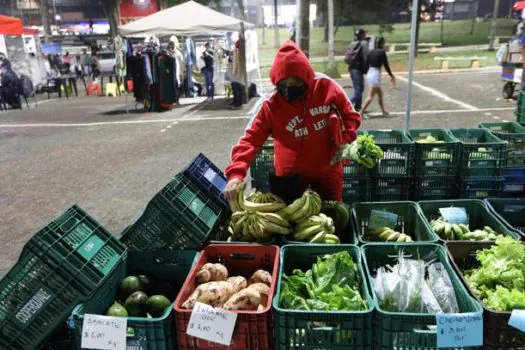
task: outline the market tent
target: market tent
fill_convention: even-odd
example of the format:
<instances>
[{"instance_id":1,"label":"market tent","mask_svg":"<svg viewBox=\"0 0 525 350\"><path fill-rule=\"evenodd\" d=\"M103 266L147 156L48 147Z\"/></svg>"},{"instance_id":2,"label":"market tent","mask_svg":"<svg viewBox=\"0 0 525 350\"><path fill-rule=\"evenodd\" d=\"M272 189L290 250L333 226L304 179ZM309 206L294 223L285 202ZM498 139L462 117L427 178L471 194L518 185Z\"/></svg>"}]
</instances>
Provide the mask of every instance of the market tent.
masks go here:
<instances>
[{"instance_id":1,"label":"market tent","mask_svg":"<svg viewBox=\"0 0 525 350\"><path fill-rule=\"evenodd\" d=\"M254 28L253 24L231 17L209 8L194 1L189 1L182 4L168 8L120 27L121 34L129 36L136 35L180 35L189 36L201 34L223 33L230 31L241 31Z\"/></svg>"},{"instance_id":2,"label":"market tent","mask_svg":"<svg viewBox=\"0 0 525 350\"><path fill-rule=\"evenodd\" d=\"M22 35L24 32L24 28L21 20L16 18L0 15L0 34L5 35Z\"/></svg>"}]
</instances>

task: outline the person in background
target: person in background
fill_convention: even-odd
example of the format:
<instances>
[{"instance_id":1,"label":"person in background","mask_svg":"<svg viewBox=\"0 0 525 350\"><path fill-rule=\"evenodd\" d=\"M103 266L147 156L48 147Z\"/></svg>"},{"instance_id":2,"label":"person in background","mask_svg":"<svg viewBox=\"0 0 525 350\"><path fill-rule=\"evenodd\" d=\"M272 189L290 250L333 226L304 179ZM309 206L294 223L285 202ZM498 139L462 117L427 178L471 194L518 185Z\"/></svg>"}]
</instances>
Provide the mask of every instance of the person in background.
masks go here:
<instances>
[{"instance_id":1,"label":"person in background","mask_svg":"<svg viewBox=\"0 0 525 350\"><path fill-rule=\"evenodd\" d=\"M99 48L96 39L93 39L91 42L90 46L91 52L92 57L96 56L99 50Z\"/></svg>"},{"instance_id":2,"label":"person in background","mask_svg":"<svg viewBox=\"0 0 525 350\"><path fill-rule=\"evenodd\" d=\"M385 40L383 37L378 37L376 44L376 48L369 53L367 59L368 70L367 77L367 81L369 88L368 96L363 105L361 113L366 119L365 112L376 95L378 96L379 104L383 114L383 118L389 116L389 113L385 110L384 103L384 92L381 86L381 68L384 66L391 79L392 86L395 87L396 82L395 77L392 72L389 65L385 49L384 50Z\"/></svg>"},{"instance_id":3,"label":"person in background","mask_svg":"<svg viewBox=\"0 0 525 350\"><path fill-rule=\"evenodd\" d=\"M11 108L16 109L20 108L20 102L18 96L18 78L15 73L5 65L0 67L0 84L2 88L0 89L1 99L3 101L11 106Z\"/></svg>"},{"instance_id":4,"label":"person in background","mask_svg":"<svg viewBox=\"0 0 525 350\"><path fill-rule=\"evenodd\" d=\"M343 181L343 167L341 161L333 162L333 154L344 144L349 144L356 140L356 133L361 121L359 113L355 112L343 89L335 82L326 76L315 74L307 57L295 43L287 41L279 48L270 71L270 78L277 91L261 103L258 110L249 123L244 134L236 145L232 148L231 161L225 171L228 181L225 190L225 196L230 201L236 201L236 194L246 175L247 171L269 136L273 137L275 174L270 177L271 192L282 197L287 202L299 197L309 186L325 200L335 200L342 201Z\"/></svg>"},{"instance_id":5,"label":"person in background","mask_svg":"<svg viewBox=\"0 0 525 350\"><path fill-rule=\"evenodd\" d=\"M65 54L62 59L62 73L68 73L70 70L72 59L72 58L67 50L65 53Z\"/></svg>"},{"instance_id":6,"label":"person in background","mask_svg":"<svg viewBox=\"0 0 525 350\"><path fill-rule=\"evenodd\" d=\"M204 61L205 65L201 70L204 76L206 88L207 96L207 101L212 101L214 96L214 84L213 80L214 68L214 53L211 49L209 43L205 43L205 49L201 57Z\"/></svg>"},{"instance_id":7,"label":"person in background","mask_svg":"<svg viewBox=\"0 0 525 350\"><path fill-rule=\"evenodd\" d=\"M240 109L244 101L245 80L244 71L242 68L240 53L240 47L241 43L238 39L235 44L234 50L231 52L229 66L231 70L229 73L233 92L233 102L230 108L235 109Z\"/></svg>"},{"instance_id":8,"label":"person in background","mask_svg":"<svg viewBox=\"0 0 525 350\"><path fill-rule=\"evenodd\" d=\"M85 49L82 49L81 60L82 71L84 76L89 76L91 73L91 59L87 52L87 49L83 48Z\"/></svg>"},{"instance_id":9,"label":"person in background","mask_svg":"<svg viewBox=\"0 0 525 350\"><path fill-rule=\"evenodd\" d=\"M97 56L92 56L91 59L91 64L92 78L93 80L97 79L100 75L101 71L100 64L98 59Z\"/></svg>"},{"instance_id":10,"label":"person in background","mask_svg":"<svg viewBox=\"0 0 525 350\"><path fill-rule=\"evenodd\" d=\"M351 101L357 113L361 110L362 98L364 91L364 76L366 73L366 69L367 65L366 60L369 51L368 47L369 43L366 39L367 32L363 29L359 29L355 34L357 40L350 44L345 55L345 61L349 66L349 71L351 79L353 83L354 92L351 98Z\"/></svg>"}]
</instances>

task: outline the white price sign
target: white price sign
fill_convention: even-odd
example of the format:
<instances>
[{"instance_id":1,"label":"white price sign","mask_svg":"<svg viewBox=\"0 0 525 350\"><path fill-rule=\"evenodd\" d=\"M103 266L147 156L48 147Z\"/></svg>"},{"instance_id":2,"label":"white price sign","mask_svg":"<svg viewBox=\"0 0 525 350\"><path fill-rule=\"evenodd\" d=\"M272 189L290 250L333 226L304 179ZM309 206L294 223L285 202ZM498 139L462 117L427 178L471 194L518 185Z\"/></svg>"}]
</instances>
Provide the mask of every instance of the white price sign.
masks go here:
<instances>
[{"instance_id":1,"label":"white price sign","mask_svg":"<svg viewBox=\"0 0 525 350\"><path fill-rule=\"evenodd\" d=\"M187 329L187 334L191 336L228 346L230 345L237 317L237 314L226 310L215 308L205 304L197 302L192 312Z\"/></svg>"},{"instance_id":2,"label":"white price sign","mask_svg":"<svg viewBox=\"0 0 525 350\"><path fill-rule=\"evenodd\" d=\"M459 207L448 207L446 208L440 208L439 210L441 215L445 220L451 224L466 224L468 223L467 214L465 208Z\"/></svg>"},{"instance_id":3,"label":"white price sign","mask_svg":"<svg viewBox=\"0 0 525 350\"><path fill-rule=\"evenodd\" d=\"M368 224L369 229L383 228L384 227L393 228L397 225L398 216L397 214L385 211L376 210L372 210L369 221L369 226Z\"/></svg>"},{"instance_id":4,"label":"white price sign","mask_svg":"<svg viewBox=\"0 0 525 350\"><path fill-rule=\"evenodd\" d=\"M86 314L85 314L83 323L81 345L82 348L106 350L126 350L127 318L121 317L114 317Z\"/></svg>"}]
</instances>

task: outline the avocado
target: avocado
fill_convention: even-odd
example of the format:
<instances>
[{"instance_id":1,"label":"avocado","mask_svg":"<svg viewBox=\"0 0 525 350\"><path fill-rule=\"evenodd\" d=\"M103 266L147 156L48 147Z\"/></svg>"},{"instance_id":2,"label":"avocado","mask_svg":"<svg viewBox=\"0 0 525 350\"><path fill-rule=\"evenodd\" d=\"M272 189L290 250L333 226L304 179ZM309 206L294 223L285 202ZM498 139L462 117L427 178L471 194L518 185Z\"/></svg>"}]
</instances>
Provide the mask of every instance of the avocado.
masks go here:
<instances>
[{"instance_id":1,"label":"avocado","mask_svg":"<svg viewBox=\"0 0 525 350\"><path fill-rule=\"evenodd\" d=\"M128 312L129 316L140 317L146 317L148 297L145 293L141 291L137 291L130 295L126 300L124 306Z\"/></svg>"},{"instance_id":2,"label":"avocado","mask_svg":"<svg viewBox=\"0 0 525 350\"><path fill-rule=\"evenodd\" d=\"M155 283L154 279L152 277L142 274L140 275L136 275L140 282L142 287L141 291L142 291L148 295L154 294L153 291L153 287Z\"/></svg>"},{"instance_id":3,"label":"avocado","mask_svg":"<svg viewBox=\"0 0 525 350\"><path fill-rule=\"evenodd\" d=\"M119 287L119 292L120 300L125 302L127 298L132 294L137 291L143 291L143 286L139 278L135 276L127 276L121 283Z\"/></svg>"},{"instance_id":4,"label":"avocado","mask_svg":"<svg viewBox=\"0 0 525 350\"><path fill-rule=\"evenodd\" d=\"M106 315L108 316L119 317L128 317L128 313L126 309L120 304L117 302L115 302L107 311Z\"/></svg>"},{"instance_id":5,"label":"avocado","mask_svg":"<svg viewBox=\"0 0 525 350\"><path fill-rule=\"evenodd\" d=\"M166 297L162 295L154 295L149 298L147 304L147 311L151 316L155 318L160 317L163 315L167 308L168 308L172 305L171 304L170 300Z\"/></svg>"}]
</instances>

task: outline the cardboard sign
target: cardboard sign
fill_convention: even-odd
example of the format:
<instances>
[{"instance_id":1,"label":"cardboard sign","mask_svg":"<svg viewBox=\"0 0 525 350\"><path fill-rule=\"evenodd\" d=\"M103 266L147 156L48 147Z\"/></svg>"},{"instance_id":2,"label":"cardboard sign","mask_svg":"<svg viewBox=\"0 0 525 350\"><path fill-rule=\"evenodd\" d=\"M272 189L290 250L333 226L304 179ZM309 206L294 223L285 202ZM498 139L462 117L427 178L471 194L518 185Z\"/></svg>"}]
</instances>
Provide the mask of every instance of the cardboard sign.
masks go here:
<instances>
[{"instance_id":1,"label":"cardboard sign","mask_svg":"<svg viewBox=\"0 0 525 350\"><path fill-rule=\"evenodd\" d=\"M368 228L373 229L385 227L393 228L397 225L398 216L397 214L385 211L376 210L372 210L370 216Z\"/></svg>"},{"instance_id":2,"label":"cardboard sign","mask_svg":"<svg viewBox=\"0 0 525 350\"><path fill-rule=\"evenodd\" d=\"M438 314L436 316L437 328L437 348L453 348L481 346L483 345L483 319L482 312L474 312L470 313L460 313Z\"/></svg>"},{"instance_id":3,"label":"cardboard sign","mask_svg":"<svg viewBox=\"0 0 525 350\"><path fill-rule=\"evenodd\" d=\"M465 226L468 222L467 215L465 208L459 207L448 207L446 208L441 208L439 209L440 213L443 218L444 219L451 224L465 224Z\"/></svg>"},{"instance_id":4,"label":"cardboard sign","mask_svg":"<svg viewBox=\"0 0 525 350\"><path fill-rule=\"evenodd\" d=\"M82 332L81 347L84 348L106 350L126 350L127 318L123 317L114 317L86 314L85 314L83 323Z\"/></svg>"},{"instance_id":5,"label":"cardboard sign","mask_svg":"<svg viewBox=\"0 0 525 350\"><path fill-rule=\"evenodd\" d=\"M188 335L224 345L229 346L231 343L233 332L236 322L237 314L226 310L215 308L205 304L197 302L192 312L186 331Z\"/></svg>"}]
</instances>

